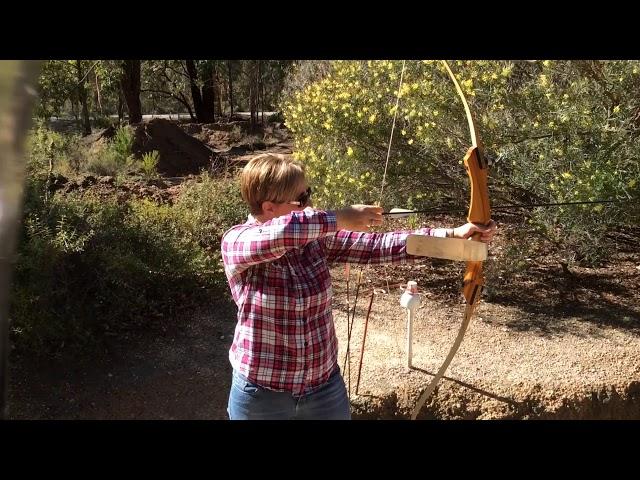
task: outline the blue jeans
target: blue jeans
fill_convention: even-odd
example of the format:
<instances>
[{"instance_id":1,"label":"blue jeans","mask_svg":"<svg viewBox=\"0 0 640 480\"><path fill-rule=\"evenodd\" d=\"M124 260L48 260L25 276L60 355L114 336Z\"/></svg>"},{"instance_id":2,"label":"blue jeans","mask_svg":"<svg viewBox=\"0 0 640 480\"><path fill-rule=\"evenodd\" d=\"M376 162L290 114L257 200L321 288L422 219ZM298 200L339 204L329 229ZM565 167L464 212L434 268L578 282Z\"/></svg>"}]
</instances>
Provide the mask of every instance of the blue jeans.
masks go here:
<instances>
[{"instance_id":1,"label":"blue jeans","mask_svg":"<svg viewBox=\"0 0 640 480\"><path fill-rule=\"evenodd\" d=\"M278 392L266 389L254 383L250 382L234 369L227 410L230 420L351 420L350 404L344 381L337 366L326 383L318 387L309 393L297 396L287 392Z\"/></svg>"}]
</instances>

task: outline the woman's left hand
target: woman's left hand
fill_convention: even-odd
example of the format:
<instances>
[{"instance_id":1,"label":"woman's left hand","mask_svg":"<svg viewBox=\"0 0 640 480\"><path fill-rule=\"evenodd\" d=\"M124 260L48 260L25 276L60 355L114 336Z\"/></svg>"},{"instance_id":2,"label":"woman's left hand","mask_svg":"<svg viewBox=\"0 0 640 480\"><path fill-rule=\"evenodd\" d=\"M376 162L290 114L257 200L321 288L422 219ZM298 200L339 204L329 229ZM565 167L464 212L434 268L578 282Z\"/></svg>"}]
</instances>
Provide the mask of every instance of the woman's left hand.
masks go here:
<instances>
[{"instance_id":1,"label":"woman's left hand","mask_svg":"<svg viewBox=\"0 0 640 480\"><path fill-rule=\"evenodd\" d=\"M453 237L464 239L468 238L477 232L481 232L480 242L481 241L485 243L490 243L492 240L497 227L496 221L491 220L487 226L474 223L468 223L453 229Z\"/></svg>"}]
</instances>

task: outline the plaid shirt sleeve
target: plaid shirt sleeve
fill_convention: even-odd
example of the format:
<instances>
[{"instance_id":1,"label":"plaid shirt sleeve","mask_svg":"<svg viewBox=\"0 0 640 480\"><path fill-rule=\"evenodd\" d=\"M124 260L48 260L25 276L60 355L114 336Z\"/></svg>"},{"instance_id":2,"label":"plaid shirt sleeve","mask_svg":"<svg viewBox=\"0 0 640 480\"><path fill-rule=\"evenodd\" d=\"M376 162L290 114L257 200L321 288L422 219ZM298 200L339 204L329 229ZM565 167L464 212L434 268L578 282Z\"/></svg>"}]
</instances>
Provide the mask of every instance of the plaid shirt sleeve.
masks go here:
<instances>
[{"instance_id":1,"label":"plaid shirt sleeve","mask_svg":"<svg viewBox=\"0 0 640 480\"><path fill-rule=\"evenodd\" d=\"M420 258L406 253L406 240L409 234L415 234L433 236L445 236L445 229L422 228L415 230L398 231L387 233L369 233L341 230L336 233L325 238L325 243L327 251L327 261L334 263L377 264L387 263L400 264L412 262Z\"/></svg>"},{"instance_id":2,"label":"plaid shirt sleeve","mask_svg":"<svg viewBox=\"0 0 640 480\"><path fill-rule=\"evenodd\" d=\"M284 255L289 250L303 246L328 234L337 231L337 220L334 213L307 208L263 223L249 222L232 228L224 234L222 242L222 251L225 270L228 276L235 276L253 265L274 260Z\"/></svg>"}]
</instances>

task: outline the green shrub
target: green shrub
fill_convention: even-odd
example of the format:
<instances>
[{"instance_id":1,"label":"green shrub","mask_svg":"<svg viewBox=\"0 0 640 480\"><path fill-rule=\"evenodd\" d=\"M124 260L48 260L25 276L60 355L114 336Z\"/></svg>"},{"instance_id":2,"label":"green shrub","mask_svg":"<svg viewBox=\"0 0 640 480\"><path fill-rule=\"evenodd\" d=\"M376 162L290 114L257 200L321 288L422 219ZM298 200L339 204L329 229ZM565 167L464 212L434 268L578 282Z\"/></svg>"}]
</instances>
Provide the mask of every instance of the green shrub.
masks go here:
<instances>
[{"instance_id":1,"label":"green shrub","mask_svg":"<svg viewBox=\"0 0 640 480\"><path fill-rule=\"evenodd\" d=\"M141 200L119 203L114 199L99 199L88 194L55 195L47 204L43 201L42 182L31 180L27 184L23 224L13 285L11 315L16 343L20 348L46 353L65 345L92 345L104 330L115 330L131 323L145 325L158 319L159 312L167 316L176 311L210 298L212 289L226 293L227 286L219 261L219 235L232 221L233 198L223 196L233 191L232 183L224 182L219 186L212 180L192 185L186 199L174 207ZM218 201L222 208L212 208Z\"/></svg>"},{"instance_id":2,"label":"green shrub","mask_svg":"<svg viewBox=\"0 0 640 480\"><path fill-rule=\"evenodd\" d=\"M152 178L157 177L158 173L157 171L157 167L159 160L159 152L155 150L143 154L141 161L141 166L144 177L148 179Z\"/></svg>"}]
</instances>

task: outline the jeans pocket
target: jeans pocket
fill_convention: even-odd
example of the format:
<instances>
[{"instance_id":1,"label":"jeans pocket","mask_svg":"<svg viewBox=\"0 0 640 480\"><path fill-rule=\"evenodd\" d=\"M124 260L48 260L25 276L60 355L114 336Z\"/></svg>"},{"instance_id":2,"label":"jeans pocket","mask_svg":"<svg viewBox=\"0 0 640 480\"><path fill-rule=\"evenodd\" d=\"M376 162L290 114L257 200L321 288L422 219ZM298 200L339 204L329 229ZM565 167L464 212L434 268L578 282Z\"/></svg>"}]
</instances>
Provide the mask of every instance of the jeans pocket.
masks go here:
<instances>
[{"instance_id":1,"label":"jeans pocket","mask_svg":"<svg viewBox=\"0 0 640 480\"><path fill-rule=\"evenodd\" d=\"M251 395L255 395L259 393L263 388L258 385L249 381L247 378L236 372L234 372L232 382L233 386L240 391Z\"/></svg>"}]
</instances>

